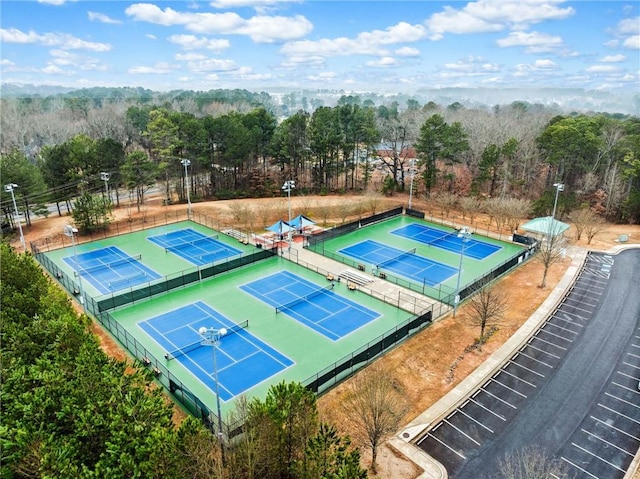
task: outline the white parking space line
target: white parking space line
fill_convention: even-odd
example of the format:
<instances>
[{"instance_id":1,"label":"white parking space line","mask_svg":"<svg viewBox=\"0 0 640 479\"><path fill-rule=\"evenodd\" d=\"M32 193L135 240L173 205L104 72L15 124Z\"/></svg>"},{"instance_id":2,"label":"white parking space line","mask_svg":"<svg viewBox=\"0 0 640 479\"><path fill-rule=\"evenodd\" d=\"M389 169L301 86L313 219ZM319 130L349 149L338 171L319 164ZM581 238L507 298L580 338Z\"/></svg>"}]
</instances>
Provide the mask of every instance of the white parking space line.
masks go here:
<instances>
[{"instance_id":1,"label":"white parking space line","mask_svg":"<svg viewBox=\"0 0 640 479\"><path fill-rule=\"evenodd\" d=\"M614 395L607 392L605 392L605 395L610 397L616 400L624 403L633 407L637 409L640 409L640 405L638 405L636 404L619 397Z\"/></svg>"},{"instance_id":2,"label":"white parking space line","mask_svg":"<svg viewBox=\"0 0 640 479\"><path fill-rule=\"evenodd\" d=\"M480 403L474 399L469 400L483 409L497 417L502 420L506 422L506 418L500 415L484 406ZM478 393L481 391L477 391Z\"/></svg>"},{"instance_id":3,"label":"white parking space line","mask_svg":"<svg viewBox=\"0 0 640 479\"><path fill-rule=\"evenodd\" d=\"M588 293L592 296L600 295L602 294L598 292L594 292L593 289L599 289L603 291L604 291L605 287L606 286L592 285L584 285L579 283L571 290L578 292L584 292ZM607 281L602 284L607 285Z\"/></svg>"},{"instance_id":4,"label":"white parking space line","mask_svg":"<svg viewBox=\"0 0 640 479\"><path fill-rule=\"evenodd\" d=\"M546 330L546 325L538 332L540 333L544 333L548 334L552 336L571 343L573 340L567 338L561 335L556 334Z\"/></svg>"},{"instance_id":5,"label":"white parking space line","mask_svg":"<svg viewBox=\"0 0 640 479\"><path fill-rule=\"evenodd\" d=\"M600 456L582 447L577 444L572 442L572 445L578 449L588 454L593 457L610 466L613 468L622 472L626 472L625 470L620 468L616 465L606 460Z\"/></svg>"},{"instance_id":6,"label":"white parking space line","mask_svg":"<svg viewBox=\"0 0 640 479\"><path fill-rule=\"evenodd\" d=\"M561 357L549 352L536 347L529 342L526 346L530 347L535 350L550 356L556 359L561 359ZM528 341L534 341L532 340L536 338L534 337L533 337Z\"/></svg>"},{"instance_id":7,"label":"white parking space line","mask_svg":"<svg viewBox=\"0 0 640 479\"><path fill-rule=\"evenodd\" d=\"M528 355L522 351L519 351L514 358L514 359L521 355L529 359L538 363L551 369L555 369L554 368L553 366L538 359Z\"/></svg>"},{"instance_id":8,"label":"white parking space line","mask_svg":"<svg viewBox=\"0 0 640 479\"><path fill-rule=\"evenodd\" d=\"M536 371L526 367L514 361L510 360L509 363L519 367L529 372L542 378L546 377L542 374Z\"/></svg>"},{"instance_id":9,"label":"white parking space line","mask_svg":"<svg viewBox=\"0 0 640 479\"><path fill-rule=\"evenodd\" d=\"M551 317L554 320L561 321L565 323L570 323L568 324L573 325L582 328L584 327L584 325L578 322L568 319L562 318L557 315L555 315Z\"/></svg>"},{"instance_id":10,"label":"white parking space line","mask_svg":"<svg viewBox=\"0 0 640 479\"><path fill-rule=\"evenodd\" d=\"M512 374L505 370L500 370L504 373L518 380L535 388L537 387L536 385L525 380L519 377ZM495 375L494 378L498 376L496 375Z\"/></svg>"},{"instance_id":11,"label":"white parking space line","mask_svg":"<svg viewBox=\"0 0 640 479\"><path fill-rule=\"evenodd\" d=\"M570 317L574 317L582 321L586 321L588 318L577 314L565 311L559 310L558 308L557 313L560 313L565 316L565 319L569 321L573 321Z\"/></svg>"},{"instance_id":12,"label":"white parking space line","mask_svg":"<svg viewBox=\"0 0 640 479\"><path fill-rule=\"evenodd\" d=\"M629 379L635 380L637 379L636 376L631 375L618 370L617 372L616 370L616 374L618 374L624 377L631 378Z\"/></svg>"},{"instance_id":13,"label":"white parking space line","mask_svg":"<svg viewBox=\"0 0 640 479\"><path fill-rule=\"evenodd\" d=\"M464 410L459 409L458 411L470 420L474 422L491 433L494 434L496 433L490 428L472 416L463 411Z\"/></svg>"},{"instance_id":14,"label":"white parking space line","mask_svg":"<svg viewBox=\"0 0 640 479\"><path fill-rule=\"evenodd\" d=\"M590 415L589 417L605 426L631 438L637 441L640 441L640 438L637 437L625 431L607 423L607 422L595 417L595 416Z\"/></svg>"},{"instance_id":15,"label":"white parking space line","mask_svg":"<svg viewBox=\"0 0 640 479\"><path fill-rule=\"evenodd\" d=\"M634 452L630 452L624 449L609 441L608 441L601 437L584 429L580 428L582 429L580 430L589 436L594 438L602 442L608 446L610 446L632 457L633 457L635 453Z\"/></svg>"},{"instance_id":16,"label":"white parking space line","mask_svg":"<svg viewBox=\"0 0 640 479\"><path fill-rule=\"evenodd\" d=\"M567 349L554 343L547 341L543 339L538 336L536 336L532 339L537 340L555 347L564 351L568 350Z\"/></svg>"},{"instance_id":17,"label":"white parking space line","mask_svg":"<svg viewBox=\"0 0 640 479\"><path fill-rule=\"evenodd\" d=\"M640 359L640 355L638 355L631 353L626 353L626 355L628 355L632 357Z\"/></svg>"},{"instance_id":18,"label":"white parking space line","mask_svg":"<svg viewBox=\"0 0 640 479\"><path fill-rule=\"evenodd\" d=\"M566 305L573 309L587 313L589 315L593 314L593 309L589 309L581 308L576 306ZM567 303L563 302L561 306L558 308L562 308L562 305L564 305ZM581 304L580 302L579 304Z\"/></svg>"},{"instance_id":19,"label":"white parking space line","mask_svg":"<svg viewBox=\"0 0 640 479\"><path fill-rule=\"evenodd\" d=\"M491 381L497 384L498 384L504 388L509 390L510 391L515 393L520 396L521 396L526 399L527 397L526 395L521 393L520 391L516 391L515 389L511 388L505 384L502 383L496 379L491 378Z\"/></svg>"},{"instance_id":20,"label":"white parking space line","mask_svg":"<svg viewBox=\"0 0 640 479\"><path fill-rule=\"evenodd\" d=\"M459 428L454 425L447 420L446 419L442 422L444 422L464 436L466 437L478 446L480 446L480 443L470 436L463 431Z\"/></svg>"},{"instance_id":21,"label":"white parking space line","mask_svg":"<svg viewBox=\"0 0 640 479\"><path fill-rule=\"evenodd\" d=\"M593 308L598 304L598 301L592 301L591 298L584 298L584 297L579 299L570 297L569 295L563 302L563 304L573 304L577 303L579 307L580 306L583 306ZM585 309L583 308L577 308L580 309ZM573 306L571 307L575 307L577 306Z\"/></svg>"},{"instance_id":22,"label":"white parking space line","mask_svg":"<svg viewBox=\"0 0 640 479\"><path fill-rule=\"evenodd\" d=\"M623 364L627 366L632 367L632 368L640 370L640 366L623 361Z\"/></svg>"},{"instance_id":23,"label":"white parking space line","mask_svg":"<svg viewBox=\"0 0 640 479\"><path fill-rule=\"evenodd\" d=\"M638 390L635 388L629 388L628 386L624 385L621 384L614 381L613 380L611 384L619 387L625 390L632 391L636 393L638 393Z\"/></svg>"},{"instance_id":24,"label":"white parking space line","mask_svg":"<svg viewBox=\"0 0 640 479\"><path fill-rule=\"evenodd\" d=\"M570 334L576 335L580 334L578 332L570 330L570 329L554 324L551 322L547 322L545 325L546 328L548 326L559 329L566 332ZM582 327L582 325L578 325L581 327Z\"/></svg>"},{"instance_id":25,"label":"white parking space line","mask_svg":"<svg viewBox=\"0 0 640 479\"><path fill-rule=\"evenodd\" d=\"M561 459L580 471L595 479L600 479L583 468L574 463L568 459L564 457L561 457Z\"/></svg>"},{"instance_id":26,"label":"white parking space line","mask_svg":"<svg viewBox=\"0 0 640 479\"><path fill-rule=\"evenodd\" d=\"M517 407L504 399L503 399L487 390L483 388L482 391L486 394L492 397L510 407L513 409L518 409Z\"/></svg>"},{"instance_id":27,"label":"white parking space line","mask_svg":"<svg viewBox=\"0 0 640 479\"><path fill-rule=\"evenodd\" d=\"M437 437L433 435L429 434L428 436L425 436L425 440L427 437L431 437L444 446L462 458L466 460L466 457L451 447L443 441L441 440Z\"/></svg>"},{"instance_id":28,"label":"white parking space line","mask_svg":"<svg viewBox=\"0 0 640 479\"><path fill-rule=\"evenodd\" d=\"M637 420L631 417L621 413L620 412L601 403L597 403L597 405L611 412L612 413L617 415L637 424L640 424L640 421Z\"/></svg>"}]
</instances>

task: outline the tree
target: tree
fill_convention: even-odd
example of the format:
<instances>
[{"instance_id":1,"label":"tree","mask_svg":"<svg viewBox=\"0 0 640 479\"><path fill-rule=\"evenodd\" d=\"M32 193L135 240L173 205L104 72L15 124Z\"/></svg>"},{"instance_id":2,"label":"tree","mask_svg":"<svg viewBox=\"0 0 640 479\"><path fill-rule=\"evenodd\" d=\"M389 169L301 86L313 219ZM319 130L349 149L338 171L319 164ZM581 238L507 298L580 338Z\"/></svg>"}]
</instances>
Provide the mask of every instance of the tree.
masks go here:
<instances>
[{"instance_id":1,"label":"tree","mask_svg":"<svg viewBox=\"0 0 640 479\"><path fill-rule=\"evenodd\" d=\"M372 365L354 378L351 388L347 393L344 400L345 419L353 432L353 438L361 444L369 447L371 451L371 469L375 474L378 449L387 438L398 429L407 409L405 396L391 373L376 365Z\"/></svg>"},{"instance_id":2,"label":"tree","mask_svg":"<svg viewBox=\"0 0 640 479\"><path fill-rule=\"evenodd\" d=\"M80 231L89 233L97 230L104 229L109 225L112 208L111 203L106 199L100 195L95 195L86 191L76 199L72 214L74 221Z\"/></svg>"},{"instance_id":3,"label":"tree","mask_svg":"<svg viewBox=\"0 0 640 479\"><path fill-rule=\"evenodd\" d=\"M144 195L147 189L154 185L157 176L160 172L160 168L156 163L152 162L144 152L140 151L136 151L128 154L122 167L121 172L123 179L128 190L133 193L135 192L137 208L140 212L140 207L144 202Z\"/></svg>"},{"instance_id":4,"label":"tree","mask_svg":"<svg viewBox=\"0 0 640 479\"><path fill-rule=\"evenodd\" d=\"M561 233L557 231L551 230L542 238L538 247L537 256L538 260L543 264L543 276L541 281L540 288L545 288L547 275L549 268L560 260L564 255L564 250L565 240Z\"/></svg>"},{"instance_id":5,"label":"tree","mask_svg":"<svg viewBox=\"0 0 640 479\"><path fill-rule=\"evenodd\" d=\"M480 328L480 333L478 343L480 350L486 339L485 334L487 327L497 325L502 321L504 312L506 311L507 305L506 299L504 295L496 290L496 286L490 286L488 282L484 282L480 285L480 289L468 300L469 323Z\"/></svg>"},{"instance_id":6,"label":"tree","mask_svg":"<svg viewBox=\"0 0 640 479\"><path fill-rule=\"evenodd\" d=\"M533 447L522 449L504 457L498 464L497 472L491 479L546 479L550 477L566 477L569 468L562 461L549 457L544 450L534 445Z\"/></svg>"}]
</instances>

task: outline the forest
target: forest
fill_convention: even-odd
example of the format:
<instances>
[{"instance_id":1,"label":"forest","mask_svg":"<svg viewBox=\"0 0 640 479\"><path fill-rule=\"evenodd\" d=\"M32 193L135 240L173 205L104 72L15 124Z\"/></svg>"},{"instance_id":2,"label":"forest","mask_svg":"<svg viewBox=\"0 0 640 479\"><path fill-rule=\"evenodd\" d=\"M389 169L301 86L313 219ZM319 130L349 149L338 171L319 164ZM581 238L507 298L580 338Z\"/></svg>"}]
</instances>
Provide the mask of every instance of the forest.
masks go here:
<instances>
[{"instance_id":1,"label":"forest","mask_svg":"<svg viewBox=\"0 0 640 479\"><path fill-rule=\"evenodd\" d=\"M511 198L531 201L530 215L549 215L556 183L564 184L559 214L586 207L610 222L640 222L640 117L599 113L564 113L542 105L520 102L489 108L468 108L458 102L446 105L407 99L403 106L396 101L378 104L354 95L342 95L335 106L322 106L319 101L301 102L308 107L280 117L284 110L267 94L241 90L156 93L141 89L92 89L45 97L2 97L0 149L3 179L15 185L15 201L28 224L33 215L48 214L45 204L58 204L58 214L82 204L92 209L109 188L114 202L141 206L150 187L158 186L166 203L250 197L278 196L284 181L294 180L297 188L291 194L373 192L389 195L410 189L414 195L430 198L444 193L460 198ZM2 190L2 206L6 224L13 222L11 194Z\"/></svg>"}]
</instances>

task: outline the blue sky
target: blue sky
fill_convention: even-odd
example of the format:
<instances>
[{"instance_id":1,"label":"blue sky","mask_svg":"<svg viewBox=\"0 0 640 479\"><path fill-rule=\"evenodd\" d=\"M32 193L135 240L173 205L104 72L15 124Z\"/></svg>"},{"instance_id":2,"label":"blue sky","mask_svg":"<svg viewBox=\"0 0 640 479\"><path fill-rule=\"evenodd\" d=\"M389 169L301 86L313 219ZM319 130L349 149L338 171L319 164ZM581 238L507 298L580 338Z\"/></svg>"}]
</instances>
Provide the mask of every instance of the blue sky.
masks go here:
<instances>
[{"instance_id":1,"label":"blue sky","mask_svg":"<svg viewBox=\"0 0 640 479\"><path fill-rule=\"evenodd\" d=\"M631 92L640 90L640 4L637 0L627 1L502 0L438 1L215 0L208 2L184 1L103 1L65 0L17 1L0 1L0 67L2 82L76 87L109 86L141 86L152 90L242 88L254 91L281 89L343 89L348 91L411 92L421 88L464 87L504 88L511 87L562 87Z\"/></svg>"}]
</instances>

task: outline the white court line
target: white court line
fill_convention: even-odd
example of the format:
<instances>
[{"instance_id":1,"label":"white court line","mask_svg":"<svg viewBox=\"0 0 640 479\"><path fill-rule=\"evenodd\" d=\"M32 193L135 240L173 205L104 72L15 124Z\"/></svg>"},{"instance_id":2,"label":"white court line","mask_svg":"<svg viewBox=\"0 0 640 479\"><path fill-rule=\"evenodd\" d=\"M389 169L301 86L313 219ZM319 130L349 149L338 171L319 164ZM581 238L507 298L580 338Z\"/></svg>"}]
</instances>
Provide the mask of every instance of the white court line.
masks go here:
<instances>
[{"instance_id":1,"label":"white court line","mask_svg":"<svg viewBox=\"0 0 640 479\"><path fill-rule=\"evenodd\" d=\"M496 379L495 378L491 378L490 381L496 383L501 386L523 397L523 398L527 398L528 397L524 394L502 383Z\"/></svg>"},{"instance_id":2,"label":"white court line","mask_svg":"<svg viewBox=\"0 0 640 479\"><path fill-rule=\"evenodd\" d=\"M471 397L470 402L472 402L488 412L492 414L505 422L506 422L506 418L489 409L474 399L472 398Z\"/></svg>"},{"instance_id":3,"label":"white court line","mask_svg":"<svg viewBox=\"0 0 640 479\"><path fill-rule=\"evenodd\" d=\"M632 435L633 434L628 433L625 431L607 423L607 422L595 417L595 416L590 415L589 417L605 426L631 438L637 441L640 441L640 438Z\"/></svg>"},{"instance_id":4,"label":"white court line","mask_svg":"<svg viewBox=\"0 0 640 479\"><path fill-rule=\"evenodd\" d=\"M626 472L625 470L620 468L614 464L606 460L600 456L582 447L577 444L572 442L571 444L576 448L588 454L613 468L618 470L622 472Z\"/></svg>"},{"instance_id":5,"label":"white court line","mask_svg":"<svg viewBox=\"0 0 640 479\"><path fill-rule=\"evenodd\" d=\"M453 424L447 420L446 419L442 422L444 422L457 431L461 434L466 437L478 446L482 445L481 444L463 431Z\"/></svg>"},{"instance_id":6,"label":"white court line","mask_svg":"<svg viewBox=\"0 0 640 479\"><path fill-rule=\"evenodd\" d=\"M561 457L561 459L580 471L586 474L595 479L600 479L583 468L575 464L571 461L564 457Z\"/></svg>"},{"instance_id":7,"label":"white court line","mask_svg":"<svg viewBox=\"0 0 640 479\"><path fill-rule=\"evenodd\" d=\"M477 420L473 417L465 412L461 409L458 409L459 412L465 416L470 420L476 423L480 426L488 431L493 434L495 434L495 433L492 429L485 425L481 422Z\"/></svg>"},{"instance_id":8,"label":"white court line","mask_svg":"<svg viewBox=\"0 0 640 479\"><path fill-rule=\"evenodd\" d=\"M567 349L554 343L547 341L543 339L538 336L536 336L532 339L537 340L538 340L544 343L546 343L548 344L564 351L568 350Z\"/></svg>"},{"instance_id":9,"label":"white court line","mask_svg":"<svg viewBox=\"0 0 640 479\"><path fill-rule=\"evenodd\" d=\"M545 333L562 340L565 341L572 343L574 341L563 336L547 331L543 326L543 328L538 331L544 333Z\"/></svg>"},{"instance_id":10,"label":"white court line","mask_svg":"<svg viewBox=\"0 0 640 479\"><path fill-rule=\"evenodd\" d=\"M529 343L528 345L527 343L527 347L530 347L535 350L550 356L556 359L561 359L561 357L549 352L536 347ZM529 340L531 341L535 338L533 337Z\"/></svg>"},{"instance_id":11,"label":"white court line","mask_svg":"<svg viewBox=\"0 0 640 479\"><path fill-rule=\"evenodd\" d=\"M628 420L637 424L640 424L640 421L637 420L631 417L621 413L612 408L608 407L601 403L597 403L597 405L611 412L612 413L617 415Z\"/></svg>"},{"instance_id":12,"label":"white court line","mask_svg":"<svg viewBox=\"0 0 640 479\"><path fill-rule=\"evenodd\" d=\"M536 362L551 369L555 369L554 368L553 366L538 359L528 355L522 351L519 351L515 357L513 358L515 358L520 355L524 356L531 360Z\"/></svg>"},{"instance_id":13,"label":"white court line","mask_svg":"<svg viewBox=\"0 0 640 479\"><path fill-rule=\"evenodd\" d=\"M441 440L437 437L431 434L428 434L423 441L422 440L419 444L423 442L427 437L431 437L456 454L461 457L461 458L466 460L466 457L451 447L443 441Z\"/></svg>"},{"instance_id":14,"label":"white court line","mask_svg":"<svg viewBox=\"0 0 640 479\"><path fill-rule=\"evenodd\" d=\"M608 441L601 437L582 428L581 427L581 431L582 431L586 434L593 437L610 446L632 457L633 457L635 453L632 453L624 449L609 441Z\"/></svg>"},{"instance_id":15,"label":"white court line","mask_svg":"<svg viewBox=\"0 0 640 479\"><path fill-rule=\"evenodd\" d=\"M513 364L529 372L542 378L545 378L545 375L536 371L526 367L516 362L517 361L510 360L509 363L512 364Z\"/></svg>"}]
</instances>

